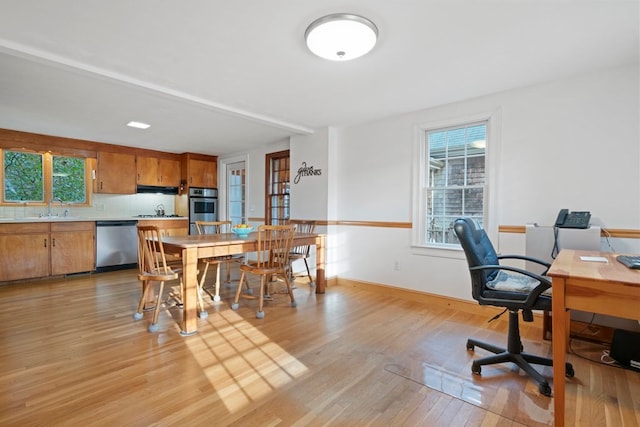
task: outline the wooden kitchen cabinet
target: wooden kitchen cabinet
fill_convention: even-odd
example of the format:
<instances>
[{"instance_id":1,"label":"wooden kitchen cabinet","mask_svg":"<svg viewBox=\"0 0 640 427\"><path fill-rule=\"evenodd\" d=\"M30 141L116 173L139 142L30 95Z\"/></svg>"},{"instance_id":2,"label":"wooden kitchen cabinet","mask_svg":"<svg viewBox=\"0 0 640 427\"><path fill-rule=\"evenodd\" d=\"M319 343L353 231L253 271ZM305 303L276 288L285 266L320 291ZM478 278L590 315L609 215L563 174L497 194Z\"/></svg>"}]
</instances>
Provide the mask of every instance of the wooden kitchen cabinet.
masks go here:
<instances>
[{"instance_id":1,"label":"wooden kitchen cabinet","mask_svg":"<svg viewBox=\"0 0 640 427\"><path fill-rule=\"evenodd\" d=\"M162 219L160 220L139 220L137 225L148 226L157 226L159 229L161 237L170 236L184 236L189 234L189 224L188 219L176 220L178 219ZM180 255L166 254L167 261L174 262L180 259Z\"/></svg>"},{"instance_id":2,"label":"wooden kitchen cabinet","mask_svg":"<svg viewBox=\"0 0 640 427\"><path fill-rule=\"evenodd\" d=\"M94 191L98 193L121 194L134 194L136 191L136 157L132 154L105 152L100 151L97 157L97 173Z\"/></svg>"},{"instance_id":3,"label":"wooden kitchen cabinet","mask_svg":"<svg viewBox=\"0 0 640 427\"><path fill-rule=\"evenodd\" d=\"M4 224L0 224L0 282L20 280L91 271L95 270L95 222L48 222Z\"/></svg>"},{"instance_id":4,"label":"wooden kitchen cabinet","mask_svg":"<svg viewBox=\"0 0 640 427\"><path fill-rule=\"evenodd\" d=\"M181 164L179 160L163 159L158 159L158 166L160 182L160 185L165 186L177 187L180 185L181 175Z\"/></svg>"},{"instance_id":5,"label":"wooden kitchen cabinet","mask_svg":"<svg viewBox=\"0 0 640 427\"><path fill-rule=\"evenodd\" d=\"M180 161L176 160L142 156L137 156L136 160L137 178L137 184L142 185L163 186L178 187L180 184L181 174L180 170L181 168Z\"/></svg>"},{"instance_id":6,"label":"wooden kitchen cabinet","mask_svg":"<svg viewBox=\"0 0 640 427\"><path fill-rule=\"evenodd\" d=\"M189 224L188 219L168 219L150 220L144 219L146 220L139 220L138 223L139 225L148 226L159 226L161 237L168 236L183 236L188 235L189 231Z\"/></svg>"},{"instance_id":7,"label":"wooden kitchen cabinet","mask_svg":"<svg viewBox=\"0 0 640 427\"><path fill-rule=\"evenodd\" d=\"M187 187L206 188L217 188L217 157L190 153L183 154L182 171L182 178Z\"/></svg>"},{"instance_id":8,"label":"wooden kitchen cabinet","mask_svg":"<svg viewBox=\"0 0 640 427\"><path fill-rule=\"evenodd\" d=\"M55 222L51 223L51 275L57 275L70 274L74 273L91 271L95 270L95 222L88 222Z\"/></svg>"},{"instance_id":9,"label":"wooden kitchen cabinet","mask_svg":"<svg viewBox=\"0 0 640 427\"><path fill-rule=\"evenodd\" d=\"M49 276L49 223L22 223L20 224L0 224L0 281L9 281Z\"/></svg>"}]
</instances>

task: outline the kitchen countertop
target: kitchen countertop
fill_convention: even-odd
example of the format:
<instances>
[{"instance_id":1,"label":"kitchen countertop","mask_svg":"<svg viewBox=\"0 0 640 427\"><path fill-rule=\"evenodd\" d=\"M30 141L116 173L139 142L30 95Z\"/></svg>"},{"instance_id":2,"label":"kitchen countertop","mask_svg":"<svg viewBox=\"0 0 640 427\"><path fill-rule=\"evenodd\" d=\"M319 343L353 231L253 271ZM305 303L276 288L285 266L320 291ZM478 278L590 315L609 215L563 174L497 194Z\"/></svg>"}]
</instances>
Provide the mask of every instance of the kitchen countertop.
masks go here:
<instances>
[{"instance_id":1,"label":"kitchen countertop","mask_svg":"<svg viewBox=\"0 0 640 427\"><path fill-rule=\"evenodd\" d=\"M0 223L16 223L39 222L71 222L94 221L104 221L143 220L150 220L154 221L159 220L161 221L166 220L183 220L188 221L188 217L144 217L128 216L106 217L75 216L69 216L67 217L42 217L6 218L0 218Z\"/></svg>"}]
</instances>

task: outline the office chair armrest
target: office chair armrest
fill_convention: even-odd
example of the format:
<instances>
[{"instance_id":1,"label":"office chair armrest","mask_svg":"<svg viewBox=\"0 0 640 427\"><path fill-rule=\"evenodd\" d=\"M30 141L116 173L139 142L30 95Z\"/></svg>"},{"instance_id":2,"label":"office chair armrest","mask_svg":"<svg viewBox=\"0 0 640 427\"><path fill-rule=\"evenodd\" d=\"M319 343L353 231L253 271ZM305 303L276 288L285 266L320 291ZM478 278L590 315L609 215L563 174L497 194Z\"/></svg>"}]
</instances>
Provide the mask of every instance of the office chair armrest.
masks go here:
<instances>
[{"instance_id":1,"label":"office chair armrest","mask_svg":"<svg viewBox=\"0 0 640 427\"><path fill-rule=\"evenodd\" d=\"M527 256L519 255L498 255L498 259L515 259L528 261L533 262L542 266L546 267L545 271L541 274L543 275L546 274L551 265L551 264L545 261L540 259Z\"/></svg>"},{"instance_id":2,"label":"office chair armrest","mask_svg":"<svg viewBox=\"0 0 640 427\"><path fill-rule=\"evenodd\" d=\"M515 267L500 265L485 265L481 266L471 267L470 270L483 270L487 269L494 270L503 270L515 272L524 275L528 276L540 282L540 284L531 290L522 304L525 308L530 308L534 306L536 301L544 291L551 287L551 281L548 279L538 274Z\"/></svg>"}]
</instances>

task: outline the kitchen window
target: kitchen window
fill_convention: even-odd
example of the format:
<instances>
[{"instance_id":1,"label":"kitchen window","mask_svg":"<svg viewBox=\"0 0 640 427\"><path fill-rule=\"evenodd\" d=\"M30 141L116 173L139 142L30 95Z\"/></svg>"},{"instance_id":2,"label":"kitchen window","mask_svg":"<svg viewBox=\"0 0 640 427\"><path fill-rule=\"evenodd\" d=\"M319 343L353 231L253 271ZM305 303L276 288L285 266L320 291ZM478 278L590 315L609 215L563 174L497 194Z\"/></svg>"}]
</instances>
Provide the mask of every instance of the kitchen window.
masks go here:
<instances>
[{"instance_id":1,"label":"kitchen window","mask_svg":"<svg viewBox=\"0 0 640 427\"><path fill-rule=\"evenodd\" d=\"M483 116L483 118L446 124L419 126L418 131L416 170L414 199L416 208L414 213L413 246L419 248L446 249L460 249L459 243L453 231L453 222L462 215L473 218L486 228L489 216L489 158L490 148L495 149L490 116Z\"/></svg>"},{"instance_id":2,"label":"kitchen window","mask_svg":"<svg viewBox=\"0 0 640 427\"><path fill-rule=\"evenodd\" d=\"M66 204L87 205L89 192L87 175L88 167L86 158L13 150L2 150L3 166L2 180L3 184L2 203L47 203L52 200L60 200Z\"/></svg>"}]
</instances>

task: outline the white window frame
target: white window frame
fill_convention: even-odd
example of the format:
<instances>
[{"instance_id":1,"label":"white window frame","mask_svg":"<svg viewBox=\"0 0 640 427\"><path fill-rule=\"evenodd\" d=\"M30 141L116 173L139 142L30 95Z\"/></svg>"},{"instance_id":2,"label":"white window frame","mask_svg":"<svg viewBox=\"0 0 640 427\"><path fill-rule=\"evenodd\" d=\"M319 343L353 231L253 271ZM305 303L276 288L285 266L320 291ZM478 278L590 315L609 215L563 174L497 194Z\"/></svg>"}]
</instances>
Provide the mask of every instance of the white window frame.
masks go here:
<instances>
[{"instance_id":1,"label":"white window frame","mask_svg":"<svg viewBox=\"0 0 640 427\"><path fill-rule=\"evenodd\" d=\"M429 172L428 165L423 160L427 158L428 144L426 136L429 131L450 127L463 126L474 123L487 121L487 142L485 150L485 179L486 185L483 226L489 237L494 242L498 242L497 200L499 177L499 158L501 142L501 114L500 110L490 112L458 117L436 122L429 122L416 125L414 129L413 170L413 220L411 238L411 248L413 254L451 258L464 259L462 248L458 245L450 245L430 244L423 241L426 228L426 204L424 186L426 176Z\"/></svg>"}]
</instances>

